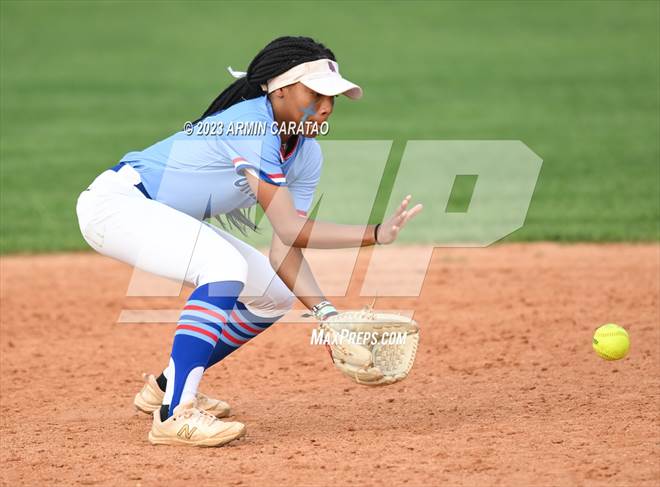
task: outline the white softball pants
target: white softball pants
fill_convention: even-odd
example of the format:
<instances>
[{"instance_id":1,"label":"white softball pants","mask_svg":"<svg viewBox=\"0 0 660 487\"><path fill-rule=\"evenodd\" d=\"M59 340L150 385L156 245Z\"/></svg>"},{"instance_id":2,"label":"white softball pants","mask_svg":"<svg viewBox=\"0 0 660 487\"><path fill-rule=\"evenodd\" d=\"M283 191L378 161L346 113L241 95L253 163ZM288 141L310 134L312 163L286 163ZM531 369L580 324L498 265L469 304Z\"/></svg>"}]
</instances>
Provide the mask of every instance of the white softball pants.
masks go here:
<instances>
[{"instance_id":1,"label":"white softball pants","mask_svg":"<svg viewBox=\"0 0 660 487\"><path fill-rule=\"evenodd\" d=\"M148 272L180 282L185 281L196 287L207 283L232 280L245 283L240 299L250 311L259 316L274 317L283 314L293 306L293 295L272 268L267 257L246 243L224 231L156 201L149 199L134 185L140 182L139 172L125 164L118 172L108 170L99 175L78 198L76 210L82 235L88 244L98 252Z\"/></svg>"}]
</instances>

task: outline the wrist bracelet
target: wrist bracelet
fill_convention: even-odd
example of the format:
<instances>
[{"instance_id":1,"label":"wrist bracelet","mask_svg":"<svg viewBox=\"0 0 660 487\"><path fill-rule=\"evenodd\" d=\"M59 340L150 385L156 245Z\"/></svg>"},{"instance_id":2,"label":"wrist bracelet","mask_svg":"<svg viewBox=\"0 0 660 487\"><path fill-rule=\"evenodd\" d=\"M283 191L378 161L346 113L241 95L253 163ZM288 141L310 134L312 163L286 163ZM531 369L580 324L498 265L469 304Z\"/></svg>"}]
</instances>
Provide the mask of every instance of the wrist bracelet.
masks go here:
<instances>
[{"instance_id":1,"label":"wrist bracelet","mask_svg":"<svg viewBox=\"0 0 660 487\"><path fill-rule=\"evenodd\" d=\"M374 238L375 244L381 245L380 244L378 241L377 234L378 230L381 225L381 223L379 223L375 225L374 230Z\"/></svg>"},{"instance_id":2,"label":"wrist bracelet","mask_svg":"<svg viewBox=\"0 0 660 487\"><path fill-rule=\"evenodd\" d=\"M330 316L338 314L335 307L328 301L324 300L312 308L313 313L316 318L321 321Z\"/></svg>"}]
</instances>

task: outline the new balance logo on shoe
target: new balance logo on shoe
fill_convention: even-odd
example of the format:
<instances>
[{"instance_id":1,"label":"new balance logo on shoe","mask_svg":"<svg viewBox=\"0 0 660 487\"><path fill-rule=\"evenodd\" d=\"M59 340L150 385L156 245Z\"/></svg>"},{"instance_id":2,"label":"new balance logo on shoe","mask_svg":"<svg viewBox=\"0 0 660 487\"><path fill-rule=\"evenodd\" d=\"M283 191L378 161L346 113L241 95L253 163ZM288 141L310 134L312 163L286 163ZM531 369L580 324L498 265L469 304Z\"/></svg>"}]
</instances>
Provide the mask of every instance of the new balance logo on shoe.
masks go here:
<instances>
[{"instance_id":1,"label":"new balance logo on shoe","mask_svg":"<svg viewBox=\"0 0 660 487\"><path fill-rule=\"evenodd\" d=\"M194 428L190 429L188 424L184 424L184 426L178 431L177 436L181 438L185 438L186 440L190 440L192 436L197 429L197 427L192 427Z\"/></svg>"}]
</instances>

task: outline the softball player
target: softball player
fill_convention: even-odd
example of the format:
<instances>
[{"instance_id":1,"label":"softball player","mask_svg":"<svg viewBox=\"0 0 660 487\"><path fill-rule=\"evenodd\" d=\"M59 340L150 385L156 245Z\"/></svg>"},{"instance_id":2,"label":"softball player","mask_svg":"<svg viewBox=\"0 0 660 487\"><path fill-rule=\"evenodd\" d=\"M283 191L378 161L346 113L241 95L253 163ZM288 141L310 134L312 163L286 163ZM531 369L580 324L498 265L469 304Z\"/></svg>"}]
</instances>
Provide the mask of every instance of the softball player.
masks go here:
<instances>
[{"instance_id":1,"label":"softball player","mask_svg":"<svg viewBox=\"0 0 660 487\"><path fill-rule=\"evenodd\" d=\"M333 51L307 37L279 37L267 45L251 62L246 73L231 72L238 79L220 94L198 120L182 130L142 151L127 153L117 165L99 175L78 199L77 212L81 232L88 244L98 252L160 276L188 282L195 287L182 312L176 328L169 363L160 376L145 375L146 383L133 402L139 410L154 414L149 439L154 444L213 446L224 444L245 434L244 424L217 419L229 415L229 405L197 392L203 372L281 318L293 305L293 288L303 304L321 320L337 312L326 300L302 254L301 248L342 248L392 243L400 230L421 208L420 204L408 210L410 196L406 197L394 215L379 225L343 225L312 220L306 217L321 173L322 153L314 138L320 126L332 115L335 96L342 94L356 100L362 96L362 88L341 77ZM244 230L252 225L245 210L259 203L274 229L269 258L222 229L204 222L209 217L223 214L224 222Z\"/></svg>"}]
</instances>

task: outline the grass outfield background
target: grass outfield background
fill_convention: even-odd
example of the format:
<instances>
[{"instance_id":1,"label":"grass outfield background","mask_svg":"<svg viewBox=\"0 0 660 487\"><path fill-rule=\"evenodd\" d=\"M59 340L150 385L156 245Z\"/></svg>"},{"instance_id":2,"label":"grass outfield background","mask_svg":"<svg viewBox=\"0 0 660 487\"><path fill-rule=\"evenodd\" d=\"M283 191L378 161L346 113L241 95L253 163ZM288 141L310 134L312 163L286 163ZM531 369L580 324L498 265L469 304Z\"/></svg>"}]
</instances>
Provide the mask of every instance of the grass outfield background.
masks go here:
<instances>
[{"instance_id":1,"label":"grass outfield background","mask_svg":"<svg viewBox=\"0 0 660 487\"><path fill-rule=\"evenodd\" d=\"M224 68L244 69L257 51L277 35L309 35L333 48L345 75L364 86L366 95L358 104L340 99L333 116L330 139L382 139L395 141L389 160L399 161L407 139L520 139L545 160L525 225L505 240L612 241L659 240L660 183L659 2L426 2L341 4L315 3L197 3L113 2L1 2L1 119L0 165L2 184L1 252L70 250L88 248L77 230L74 201L94 176L131 150L141 149L181 128L184 121L195 118L231 80ZM361 180L343 180L343 191L358 196ZM406 241L424 240L424 233L411 227L404 236ZM425 211L440 212L445 209L428 203ZM340 220L347 210L337 207L333 214Z\"/></svg>"}]
</instances>

